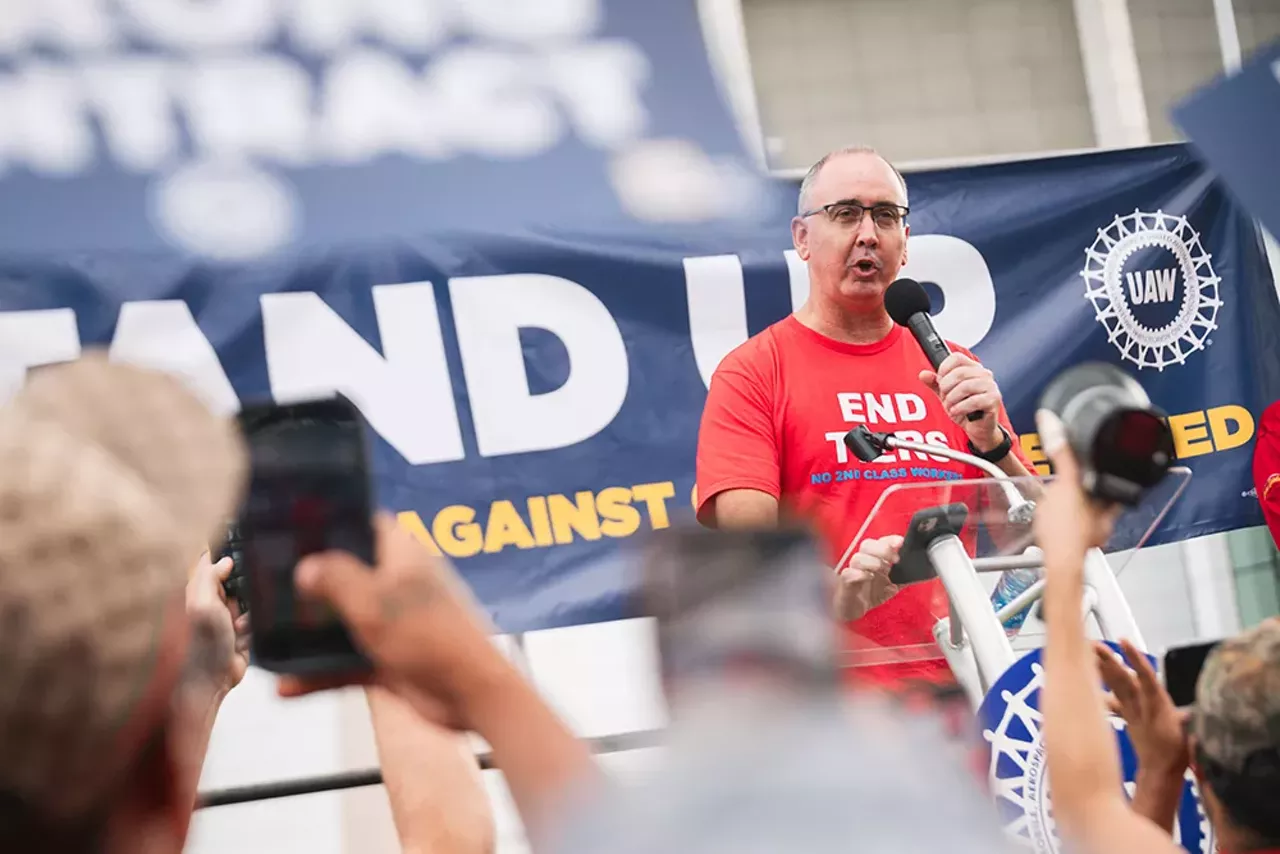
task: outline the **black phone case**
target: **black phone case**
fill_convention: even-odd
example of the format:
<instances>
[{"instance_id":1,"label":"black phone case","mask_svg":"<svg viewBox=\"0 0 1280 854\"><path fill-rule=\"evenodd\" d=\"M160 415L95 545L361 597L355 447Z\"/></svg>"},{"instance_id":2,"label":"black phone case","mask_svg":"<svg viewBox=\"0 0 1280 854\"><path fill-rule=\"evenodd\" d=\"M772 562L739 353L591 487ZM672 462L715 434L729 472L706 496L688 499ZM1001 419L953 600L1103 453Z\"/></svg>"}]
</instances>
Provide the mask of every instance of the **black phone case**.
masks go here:
<instances>
[{"instance_id":1,"label":"black phone case","mask_svg":"<svg viewBox=\"0 0 1280 854\"><path fill-rule=\"evenodd\" d=\"M968 510L966 505L958 503L922 509L913 515L899 553L899 560L890 571L889 580L896 585L903 586L931 580L936 577L936 571L928 554L928 546L937 538L948 535L959 535L967 520Z\"/></svg>"},{"instance_id":2,"label":"black phone case","mask_svg":"<svg viewBox=\"0 0 1280 854\"><path fill-rule=\"evenodd\" d=\"M1161 665L1163 681L1173 703L1180 708L1192 706L1195 701L1195 691L1199 676L1209 656L1222 641L1215 641L1168 648L1164 656Z\"/></svg>"},{"instance_id":3,"label":"black phone case","mask_svg":"<svg viewBox=\"0 0 1280 854\"><path fill-rule=\"evenodd\" d=\"M340 394L329 397L281 405L272 403L247 406L240 412L239 423L246 434L291 420L318 417L351 418L360 428L359 462L355 470L363 474L358 487L368 528L361 531L360 543L349 551L372 566L375 560L375 536L373 526L373 495L370 457L369 428L362 414L352 401ZM366 672L371 664L350 639L343 629L344 640L336 650L295 652L266 651L256 634L251 637L250 658L252 664L273 673L295 675L344 674ZM251 598L251 582L247 578L242 581L246 598ZM253 536L252 531L238 525L245 541Z\"/></svg>"}]
</instances>

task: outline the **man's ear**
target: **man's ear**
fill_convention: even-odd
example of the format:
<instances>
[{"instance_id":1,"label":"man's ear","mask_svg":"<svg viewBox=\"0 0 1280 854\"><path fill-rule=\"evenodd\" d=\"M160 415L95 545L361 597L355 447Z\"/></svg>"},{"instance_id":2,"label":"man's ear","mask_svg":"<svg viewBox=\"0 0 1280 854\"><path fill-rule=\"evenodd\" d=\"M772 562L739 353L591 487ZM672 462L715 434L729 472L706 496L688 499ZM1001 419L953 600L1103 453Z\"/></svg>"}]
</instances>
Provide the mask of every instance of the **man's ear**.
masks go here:
<instances>
[{"instance_id":1,"label":"man's ear","mask_svg":"<svg viewBox=\"0 0 1280 854\"><path fill-rule=\"evenodd\" d=\"M180 852L184 846L189 829L195 798L195 782L187 782L182 755L183 746L171 723L158 730L139 757L128 778L121 786L114 808L108 820L108 844L105 850L113 852L135 850Z\"/></svg>"},{"instance_id":2,"label":"man's ear","mask_svg":"<svg viewBox=\"0 0 1280 854\"><path fill-rule=\"evenodd\" d=\"M1197 737L1190 733L1188 725L1186 739L1188 759L1188 766L1203 794L1207 788L1207 783L1204 776L1204 771L1199 760L1199 745Z\"/></svg>"},{"instance_id":3,"label":"man's ear","mask_svg":"<svg viewBox=\"0 0 1280 854\"><path fill-rule=\"evenodd\" d=\"M791 229L794 248L801 259L807 261L810 254L808 244L808 227L804 220L800 217L796 215L791 222Z\"/></svg>"},{"instance_id":4,"label":"man's ear","mask_svg":"<svg viewBox=\"0 0 1280 854\"><path fill-rule=\"evenodd\" d=\"M908 262L908 250L910 234L910 225L904 225L904 241L902 253L902 259L901 266L905 267Z\"/></svg>"}]
</instances>

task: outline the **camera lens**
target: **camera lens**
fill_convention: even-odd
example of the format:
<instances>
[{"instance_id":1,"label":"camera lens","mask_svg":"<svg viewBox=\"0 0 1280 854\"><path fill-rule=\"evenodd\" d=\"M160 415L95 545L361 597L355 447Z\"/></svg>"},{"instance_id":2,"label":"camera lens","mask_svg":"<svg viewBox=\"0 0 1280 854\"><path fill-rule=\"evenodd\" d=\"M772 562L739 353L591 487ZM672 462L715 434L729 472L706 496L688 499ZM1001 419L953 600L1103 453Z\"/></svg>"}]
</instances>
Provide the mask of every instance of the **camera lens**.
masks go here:
<instances>
[{"instance_id":1,"label":"camera lens","mask_svg":"<svg viewBox=\"0 0 1280 854\"><path fill-rule=\"evenodd\" d=\"M1041 407L1053 411L1063 421L1072 449L1081 465L1084 487L1101 500L1136 505L1147 490L1158 484L1167 472L1174 459L1172 434L1161 413L1153 406L1141 385L1119 368L1105 363L1084 363L1068 370L1053 380L1042 394Z\"/></svg>"}]
</instances>

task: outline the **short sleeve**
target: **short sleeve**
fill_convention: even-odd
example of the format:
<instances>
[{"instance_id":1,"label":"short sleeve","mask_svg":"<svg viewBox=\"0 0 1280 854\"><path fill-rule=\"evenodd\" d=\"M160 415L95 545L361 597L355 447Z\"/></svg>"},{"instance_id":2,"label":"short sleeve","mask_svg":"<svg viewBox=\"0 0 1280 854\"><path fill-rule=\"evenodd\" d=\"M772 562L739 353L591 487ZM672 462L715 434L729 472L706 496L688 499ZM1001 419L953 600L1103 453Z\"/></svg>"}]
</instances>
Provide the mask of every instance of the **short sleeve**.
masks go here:
<instances>
[{"instance_id":1,"label":"short sleeve","mask_svg":"<svg viewBox=\"0 0 1280 854\"><path fill-rule=\"evenodd\" d=\"M1280 402L1271 405L1261 416L1254 452L1253 473L1256 490L1266 523L1276 543L1280 547Z\"/></svg>"},{"instance_id":2,"label":"short sleeve","mask_svg":"<svg viewBox=\"0 0 1280 854\"><path fill-rule=\"evenodd\" d=\"M775 426L773 384L742 365L722 366L713 374L701 419L696 454L696 509L699 520L705 522L704 513L712 498L722 492L733 489L754 489L778 498L780 494L780 457Z\"/></svg>"}]
</instances>

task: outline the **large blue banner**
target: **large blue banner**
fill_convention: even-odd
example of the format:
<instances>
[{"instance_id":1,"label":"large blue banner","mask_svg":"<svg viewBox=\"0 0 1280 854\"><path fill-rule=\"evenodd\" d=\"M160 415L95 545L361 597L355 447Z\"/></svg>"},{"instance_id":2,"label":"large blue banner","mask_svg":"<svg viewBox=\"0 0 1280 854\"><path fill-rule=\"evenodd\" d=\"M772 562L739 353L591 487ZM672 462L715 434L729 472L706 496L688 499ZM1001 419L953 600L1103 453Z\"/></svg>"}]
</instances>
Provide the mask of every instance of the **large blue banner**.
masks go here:
<instances>
[{"instance_id":1,"label":"large blue banner","mask_svg":"<svg viewBox=\"0 0 1280 854\"><path fill-rule=\"evenodd\" d=\"M90 344L108 345L115 356L183 371L222 411L267 394L284 400L337 389L357 400L377 432L376 463L380 500L416 532L453 558L505 631L615 618L626 613L630 583L619 548L630 536L690 519L698 422L709 376L725 352L798 306L808 292L805 269L790 250L788 222L785 215L764 226L585 234L518 231L379 242L254 264L216 266L137 253L73 255L54 261L0 257L0 362L12 384L26 366L71 357ZM1001 382L1014 425L1038 461L1032 414L1039 389L1061 368L1084 359L1111 360L1133 373L1170 417L1181 462L1195 470L1194 483L1160 529L1159 542L1261 523L1256 500L1247 495L1255 417L1280 394L1280 310L1256 230L1184 145L911 175L910 275L932 289L942 334L975 350Z\"/></svg>"},{"instance_id":2,"label":"large blue banner","mask_svg":"<svg viewBox=\"0 0 1280 854\"><path fill-rule=\"evenodd\" d=\"M0 256L67 258L73 252L180 254L224 261L240 261L427 233L583 225L615 230L646 223L701 222L741 218L767 209L708 60L694 0L199 0L6 0L0 29Z\"/></svg>"}]
</instances>

